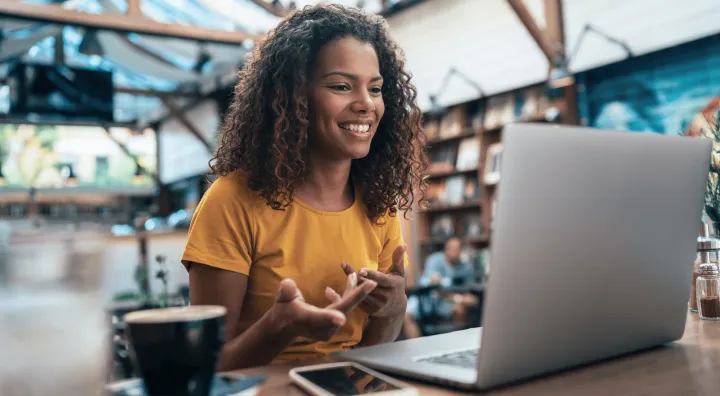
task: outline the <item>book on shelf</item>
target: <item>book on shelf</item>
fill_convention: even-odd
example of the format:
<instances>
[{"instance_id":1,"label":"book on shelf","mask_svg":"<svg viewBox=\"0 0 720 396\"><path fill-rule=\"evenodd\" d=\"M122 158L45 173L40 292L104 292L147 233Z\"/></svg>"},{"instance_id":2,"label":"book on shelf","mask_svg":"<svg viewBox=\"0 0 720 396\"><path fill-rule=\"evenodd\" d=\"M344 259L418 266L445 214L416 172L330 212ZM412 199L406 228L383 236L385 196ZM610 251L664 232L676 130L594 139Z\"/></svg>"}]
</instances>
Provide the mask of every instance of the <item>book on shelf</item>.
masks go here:
<instances>
[{"instance_id":1,"label":"book on shelf","mask_svg":"<svg viewBox=\"0 0 720 396\"><path fill-rule=\"evenodd\" d=\"M448 214L446 214L435 217L431 225L431 236L434 238L440 238L444 239L449 238L455 236L455 220L453 216Z\"/></svg>"},{"instance_id":2,"label":"book on shelf","mask_svg":"<svg viewBox=\"0 0 720 396\"><path fill-rule=\"evenodd\" d=\"M487 102L483 99L472 102L468 104L468 111L469 115L468 124L475 130L479 130L483 128L483 123L485 115Z\"/></svg>"},{"instance_id":3,"label":"book on shelf","mask_svg":"<svg viewBox=\"0 0 720 396\"><path fill-rule=\"evenodd\" d=\"M465 125L466 115L465 106L461 105L450 108L441 118L439 130L439 138L444 139L457 136L461 134Z\"/></svg>"},{"instance_id":4,"label":"book on shelf","mask_svg":"<svg viewBox=\"0 0 720 396\"><path fill-rule=\"evenodd\" d=\"M476 137L463 139L459 144L457 158L455 166L456 169L461 171L477 169L480 157L480 139Z\"/></svg>"},{"instance_id":5,"label":"book on shelf","mask_svg":"<svg viewBox=\"0 0 720 396\"><path fill-rule=\"evenodd\" d=\"M443 204L451 206L456 205L461 205L464 201L465 177L461 175L455 175L457 176L448 177L446 180L446 185Z\"/></svg>"},{"instance_id":6,"label":"book on shelf","mask_svg":"<svg viewBox=\"0 0 720 396\"><path fill-rule=\"evenodd\" d=\"M501 173L501 164L503 148L503 143L499 143L489 144L486 155L485 167L483 175L483 183L486 185L495 185L500 181Z\"/></svg>"},{"instance_id":7,"label":"book on shelf","mask_svg":"<svg viewBox=\"0 0 720 396\"><path fill-rule=\"evenodd\" d=\"M479 181L477 177L467 177L465 181L464 191L463 193L465 202L470 202L479 200L481 195L480 185Z\"/></svg>"},{"instance_id":8,"label":"book on shelf","mask_svg":"<svg viewBox=\"0 0 720 396\"><path fill-rule=\"evenodd\" d=\"M486 130L495 129L516 121L535 119L543 116L550 106L549 100L543 86L535 86L516 91L497 95L487 99L487 105L483 125Z\"/></svg>"},{"instance_id":9,"label":"book on shelf","mask_svg":"<svg viewBox=\"0 0 720 396\"><path fill-rule=\"evenodd\" d=\"M431 151L430 156L430 163L427 169L428 173L435 173L448 172L454 170L454 165L456 160L457 148L455 145L445 145Z\"/></svg>"},{"instance_id":10,"label":"book on shelf","mask_svg":"<svg viewBox=\"0 0 720 396\"><path fill-rule=\"evenodd\" d=\"M486 130L498 128L515 120L515 98L513 93L507 93L488 98L487 107L484 122L484 127Z\"/></svg>"},{"instance_id":11,"label":"book on shelf","mask_svg":"<svg viewBox=\"0 0 720 396\"><path fill-rule=\"evenodd\" d=\"M482 236L483 232L483 228L481 222L480 213L473 213L471 214L463 215L459 221L459 236L466 238L474 238Z\"/></svg>"},{"instance_id":12,"label":"book on shelf","mask_svg":"<svg viewBox=\"0 0 720 396\"><path fill-rule=\"evenodd\" d=\"M427 141L431 141L437 139L439 131L439 120L436 118L430 118L426 120L424 126L424 130Z\"/></svg>"},{"instance_id":13,"label":"book on shelf","mask_svg":"<svg viewBox=\"0 0 720 396\"><path fill-rule=\"evenodd\" d=\"M516 97L516 118L520 120L526 120L539 118L547 111L550 105L549 103L549 99L545 93L543 87L532 87L519 91Z\"/></svg>"},{"instance_id":14,"label":"book on shelf","mask_svg":"<svg viewBox=\"0 0 720 396\"><path fill-rule=\"evenodd\" d=\"M444 202L445 186L445 179L441 179L439 180L435 180L429 183L426 192L425 198L427 202L431 205L438 205Z\"/></svg>"},{"instance_id":15,"label":"book on shelf","mask_svg":"<svg viewBox=\"0 0 720 396\"><path fill-rule=\"evenodd\" d=\"M450 177L429 181L425 196L426 201L432 206L457 206L466 203L477 202L481 195L480 183L477 177L473 175L471 176L456 175Z\"/></svg>"}]
</instances>

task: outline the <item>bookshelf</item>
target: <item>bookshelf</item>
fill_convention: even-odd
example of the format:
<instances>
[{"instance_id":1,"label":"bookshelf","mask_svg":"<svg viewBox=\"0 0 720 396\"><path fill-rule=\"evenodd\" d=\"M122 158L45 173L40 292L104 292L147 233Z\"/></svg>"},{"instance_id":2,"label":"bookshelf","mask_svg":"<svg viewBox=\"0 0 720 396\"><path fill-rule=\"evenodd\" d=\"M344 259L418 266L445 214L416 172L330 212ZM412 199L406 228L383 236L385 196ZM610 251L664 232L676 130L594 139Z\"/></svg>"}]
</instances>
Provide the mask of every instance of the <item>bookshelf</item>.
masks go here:
<instances>
[{"instance_id":1,"label":"bookshelf","mask_svg":"<svg viewBox=\"0 0 720 396\"><path fill-rule=\"evenodd\" d=\"M487 178L489 184L485 183L486 172L497 166L498 160L493 160L495 152L501 152L502 130L505 125L516 122L544 122L550 103L543 86L537 85L448 107L442 115L425 114L426 147L431 163L425 175L428 185L426 196L429 205L418 212L413 221L417 243L417 254L413 272L417 278L421 276L426 258L433 252L442 250L445 242L449 237L456 236L463 241L463 256L481 270L487 260L486 251L490 241L493 201L497 185L492 183L492 177Z\"/></svg>"}]
</instances>

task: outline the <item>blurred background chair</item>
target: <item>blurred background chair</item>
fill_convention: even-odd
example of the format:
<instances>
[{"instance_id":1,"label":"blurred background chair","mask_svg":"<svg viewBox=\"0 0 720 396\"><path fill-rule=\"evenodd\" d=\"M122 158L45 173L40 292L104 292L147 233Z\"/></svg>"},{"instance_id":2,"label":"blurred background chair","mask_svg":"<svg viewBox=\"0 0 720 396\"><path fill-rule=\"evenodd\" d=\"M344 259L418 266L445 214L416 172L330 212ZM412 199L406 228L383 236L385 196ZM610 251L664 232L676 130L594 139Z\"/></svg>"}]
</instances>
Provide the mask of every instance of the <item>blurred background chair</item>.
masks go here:
<instances>
[{"instance_id":1,"label":"blurred background chair","mask_svg":"<svg viewBox=\"0 0 720 396\"><path fill-rule=\"evenodd\" d=\"M461 286L452 286L432 285L407 288L406 293L408 298L415 297L418 306L416 312L415 321L420 330L422 336L436 335L469 328L481 326L482 309L484 292L484 286L480 283ZM453 303L452 298L473 296L475 301L471 304L463 304L464 311L459 321L457 315L449 315L444 307L448 302ZM462 303L457 301L458 305Z\"/></svg>"}]
</instances>

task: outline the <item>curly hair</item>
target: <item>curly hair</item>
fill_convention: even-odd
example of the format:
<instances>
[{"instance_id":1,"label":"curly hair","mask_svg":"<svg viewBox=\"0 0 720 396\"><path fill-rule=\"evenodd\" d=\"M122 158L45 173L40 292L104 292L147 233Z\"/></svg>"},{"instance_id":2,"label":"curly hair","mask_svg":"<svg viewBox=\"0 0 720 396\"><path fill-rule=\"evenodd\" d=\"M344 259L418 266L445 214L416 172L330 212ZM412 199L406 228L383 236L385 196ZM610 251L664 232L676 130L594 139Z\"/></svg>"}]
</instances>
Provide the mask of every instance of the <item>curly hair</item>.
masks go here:
<instances>
[{"instance_id":1,"label":"curly hair","mask_svg":"<svg viewBox=\"0 0 720 396\"><path fill-rule=\"evenodd\" d=\"M384 81L381 94L385 104L385 113L379 124L367 156L352 161L351 178L358 186L370 220L378 224L386 213L394 217L398 210L408 213L415 199L422 203L426 184L422 177L428 163L422 124L422 113L415 102L417 91L410 81L411 75L405 69L401 52L391 38L384 18L355 9L334 5L306 6L287 16L253 50L239 74L239 80L219 135L218 146L210 162L211 176L219 177L238 170L242 173L250 189L258 192L273 209L282 209L292 202L294 189L304 182L307 174L308 144L308 80L317 54L324 45L338 38L353 37L374 47Z\"/></svg>"}]
</instances>

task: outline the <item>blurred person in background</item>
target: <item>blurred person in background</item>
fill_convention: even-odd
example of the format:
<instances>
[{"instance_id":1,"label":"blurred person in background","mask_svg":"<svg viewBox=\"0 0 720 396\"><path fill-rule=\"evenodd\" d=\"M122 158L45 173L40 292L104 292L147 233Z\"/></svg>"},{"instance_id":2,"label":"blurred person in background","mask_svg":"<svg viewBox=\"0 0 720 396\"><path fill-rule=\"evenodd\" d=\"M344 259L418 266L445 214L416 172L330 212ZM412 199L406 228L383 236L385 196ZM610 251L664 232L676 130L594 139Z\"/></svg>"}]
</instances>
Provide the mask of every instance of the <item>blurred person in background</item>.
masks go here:
<instances>
[{"instance_id":1,"label":"blurred person in background","mask_svg":"<svg viewBox=\"0 0 720 396\"><path fill-rule=\"evenodd\" d=\"M405 248L398 213L410 210L418 192L424 191L421 175L427 166L421 112L415 103L416 93L399 52L382 17L335 5L318 5L288 15L256 48L242 71L211 162L211 175L217 178L201 200L190 225L189 238L182 259L190 274L190 303L226 306L226 341L219 358L218 369L227 370L317 357L349 348L394 341L401 329L407 303L404 280Z\"/></svg>"},{"instance_id":2,"label":"blurred person in background","mask_svg":"<svg viewBox=\"0 0 720 396\"><path fill-rule=\"evenodd\" d=\"M452 237L445 242L444 250L432 253L426 259L423 274L419 282L419 286L439 285L444 287L468 285L476 280L476 275L471 265L461 260L461 253L462 241L456 237ZM430 314L455 323L464 323L468 308L478 303L476 297L470 294L459 294L451 293L446 295L436 294L430 295L429 305L421 304L417 296L411 296L408 303L404 326L404 333L407 338L415 338L423 336L417 322L420 317Z\"/></svg>"}]
</instances>

